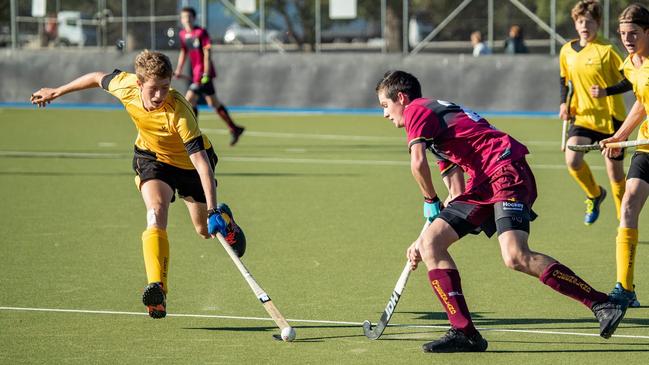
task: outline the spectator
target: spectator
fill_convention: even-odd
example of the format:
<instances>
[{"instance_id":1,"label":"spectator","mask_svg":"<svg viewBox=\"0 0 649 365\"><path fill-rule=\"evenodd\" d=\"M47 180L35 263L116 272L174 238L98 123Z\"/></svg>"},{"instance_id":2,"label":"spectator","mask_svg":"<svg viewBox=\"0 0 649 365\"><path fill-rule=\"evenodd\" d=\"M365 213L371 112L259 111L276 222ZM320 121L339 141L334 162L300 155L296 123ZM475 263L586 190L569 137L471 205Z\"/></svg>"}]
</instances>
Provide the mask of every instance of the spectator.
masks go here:
<instances>
[{"instance_id":1,"label":"spectator","mask_svg":"<svg viewBox=\"0 0 649 365\"><path fill-rule=\"evenodd\" d=\"M471 43L473 47L473 56L476 57L484 55L488 55L491 54L491 50L486 43L482 41L482 35L480 31L475 31L470 34Z\"/></svg>"},{"instance_id":2,"label":"spectator","mask_svg":"<svg viewBox=\"0 0 649 365\"><path fill-rule=\"evenodd\" d=\"M515 54L528 53L528 49L524 42L523 37L523 32L521 27L517 25L514 25L510 27L508 38L505 41L504 45L504 49L506 54Z\"/></svg>"}]
</instances>

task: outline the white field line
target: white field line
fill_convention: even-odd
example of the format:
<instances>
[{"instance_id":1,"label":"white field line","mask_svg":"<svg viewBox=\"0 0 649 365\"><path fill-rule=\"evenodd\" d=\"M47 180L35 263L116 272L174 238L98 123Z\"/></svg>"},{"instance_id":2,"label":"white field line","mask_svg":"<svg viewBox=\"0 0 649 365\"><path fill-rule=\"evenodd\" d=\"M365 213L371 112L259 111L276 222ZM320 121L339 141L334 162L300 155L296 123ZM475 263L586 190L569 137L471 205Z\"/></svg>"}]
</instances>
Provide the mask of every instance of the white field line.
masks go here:
<instances>
[{"instance_id":1,"label":"white field line","mask_svg":"<svg viewBox=\"0 0 649 365\"><path fill-rule=\"evenodd\" d=\"M370 136L356 135L321 134L296 133L280 132L246 131L244 136L270 138L295 139L328 140L366 141L391 141L397 143L405 143L405 137ZM555 141L522 141L523 144L531 146L559 146L559 142ZM221 135L229 135L230 131L227 129L201 128L203 132Z\"/></svg>"},{"instance_id":2,"label":"white field line","mask_svg":"<svg viewBox=\"0 0 649 365\"><path fill-rule=\"evenodd\" d=\"M218 158L222 161L258 163L267 163L312 164L343 165L362 165L385 166L410 166L410 161L380 160L346 159L327 159L303 158L264 157L226 156ZM116 159L131 158L131 154L109 153L93 153L73 152L11 151L0 151L0 157L53 158L105 159ZM564 164L539 164L529 163L533 169L557 170L562 170L566 168ZM593 170L604 170L605 166L596 165L589 167Z\"/></svg>"},{"instance_id":3,"label":"white field line","mask_svg":"<svg viewBox=\"0 0 649 365\"><path fill-rule=\"evenodd\" d=\"M122 315L145 316L148 314L142 312L136 312L97 310L71 309L50 308L8 307L0 306L0 311L21 311L38 312L61 313L90 314ZM495 332L520 333L550 335L563 335L593 337L599 337L599 334L574 332L514 329L506 329L477 327L478 329L486 331ZM168 317L205 318L242 320L249 321L273 321L273 318L241 316L215 315L189 314L167 314ZM330 324L362 326L361 322L340 321L328 320L294 319L287 319L288 322L297 323L307 323ZM394 324L389 324L390 327L439 329L444 330L449 326ZM642 339L649 339L649 336L641 335L613 335L613 337L619 338Z\"/></svg>"}]
</instances>

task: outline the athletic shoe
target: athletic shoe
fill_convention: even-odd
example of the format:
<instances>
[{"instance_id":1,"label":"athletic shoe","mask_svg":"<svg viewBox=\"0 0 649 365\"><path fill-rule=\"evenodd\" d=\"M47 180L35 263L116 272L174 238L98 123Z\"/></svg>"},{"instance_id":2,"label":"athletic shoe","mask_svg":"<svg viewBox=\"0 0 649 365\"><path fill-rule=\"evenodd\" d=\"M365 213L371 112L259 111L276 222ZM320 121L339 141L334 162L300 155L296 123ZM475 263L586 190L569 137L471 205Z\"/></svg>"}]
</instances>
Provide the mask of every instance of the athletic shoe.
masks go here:
<instances>
[{"instance_id":1,"label":"athletic shoe","mask_svg":"<svg viewBox=\"0 0 649 365\"><path fill-rule=\"evenodd\" d=\"M238 141L240 137L243 133L245 129L244 127L239 127L237 126L231 133L231 135L230 146L234 146Z\"/></svg>"},{"instance_id":2,"label":"athletic shoe","mask_svg":"<svg viewBox=\"0 0 649 365\"><path fill-rule=\"evenodd\" d=\"M640 304L637 298L635 291L628 291L618 282L613 289L609 295L609 298L614 302L628 302L628 306L634 308L640 307ZM635 290L635 284L634 287Z\"/></svg>"},{"instance_id":3,"label":"athletic shoe","mask_svg":"<svg viewBox=\"0 0 649 365\"><path fill-rule=\"evenodd\" d=\"M597 303L592 306L592 310L600 324L600 336L606 339L610 338L617 328L625 313L628 306L628 302L616 302L609 300L610 301Z\"/></svg>"},{"instance_id":4,"label":"athletic shoe","mask_svg":"<svg viewBox=\"0 0 649 365\"><path fill-rule=\"evenodd\" d=\"M424 352L433 353L471 352L485 352L488 346L488 342L477 332L473 336L468 336L458 329L452 327L444 336L437 340L424 344L422 348Z\"/></svg>"},{"instance_id":5,"label":"athletic shoe","mask_svg":"<svg viewBox=\"0 0 649 365\"><path fill-rule=\"evenodd\" d=\"M242 257L244 255L246 248L246 240L245 235L241 227L237 225L234 219L233 214L231 210L227 204L220 203L217 207L221 212L227 215L229 219L225 219L228 224L226 228L227 232L224 238L229 243L232 248L237 254L238 257Z\"/></svg>"},{"instance_id":6,"label":"athletic shoe","mask_svg":"<svg viewBox=\"0 0 649 365\"><path fill-rule=\"evenodd\" d=\"M601 193L599 197L593 198L589 198L585 201L586 207L586 211L584 219L584 224L589 225L593 224L598 219L600 211L600 206L607 194L606 190L600 186Z\"/></svg>"},{"instance_id":7,"label":"athletic shoe","mask_svg":"<svg viewBox=\"0 0 649 365\"><path fill-rule=\"evenodd\" d=\"M143 304L147 307L148 312L149 316L155 319L164 318L166 315L166 296L163 289L163 284L159 282L155 282L147 285L144 289L142 297Z\"/></svg>"}]
</instances>

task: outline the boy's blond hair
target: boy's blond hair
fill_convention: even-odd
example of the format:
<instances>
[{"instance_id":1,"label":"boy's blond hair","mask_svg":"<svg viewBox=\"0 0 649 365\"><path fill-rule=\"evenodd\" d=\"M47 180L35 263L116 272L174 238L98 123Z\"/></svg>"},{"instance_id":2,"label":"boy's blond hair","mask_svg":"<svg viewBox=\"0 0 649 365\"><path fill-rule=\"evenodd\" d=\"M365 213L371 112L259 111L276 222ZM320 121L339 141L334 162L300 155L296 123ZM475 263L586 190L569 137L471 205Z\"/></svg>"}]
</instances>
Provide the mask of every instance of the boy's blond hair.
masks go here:
<instances>
[{"instance_id":1,"label":"boy's blond hair","mask_svg":"<svg viewBox=\"0 0 649 365\"><path fill-rule=\"evenodd\" d=\"M144 82L152 78L163 79L171 79L173 72L171 62L167 56L162 53L154 51L144 50L135 57L135 72L140 82Z\"/></svg>"},{"instance_id":2,"label":"boy's blond hair","mask_svg":"<svg viewBox=\"0 0 649 365\"><path fill-rule=\"evenodd\" d=\"M590 15L598 24L601 24L602 10L600 5L598 1L594 0L581 0L572 8L571 15L573 21L577 21L580 16Z\"/></svg>"}]
</instances>

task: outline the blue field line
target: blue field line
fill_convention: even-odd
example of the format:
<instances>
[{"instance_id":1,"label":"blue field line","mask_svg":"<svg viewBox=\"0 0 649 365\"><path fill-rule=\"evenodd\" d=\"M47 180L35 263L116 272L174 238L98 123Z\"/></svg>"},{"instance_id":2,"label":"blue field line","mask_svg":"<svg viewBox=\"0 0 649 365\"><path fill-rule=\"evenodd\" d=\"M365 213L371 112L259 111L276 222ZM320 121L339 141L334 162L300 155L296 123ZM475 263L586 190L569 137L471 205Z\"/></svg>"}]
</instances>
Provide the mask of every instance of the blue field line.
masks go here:
<instances>
[{"instance_id":1,"label":"blue field line","mask_svg":"<svg viewBox=\"0 0 649 365\"><path fill-rule=\"evenodd\" d=\"M229 106L228 108L231 112L242 113L274 113L289 114L293 113L298 114L326 115L331 114L362 115L381 115L383 111L379 108L339 108L293 107L255 106ZM58 109L83 110L115 110L123 108L121 104L115 103L56 103L48 106L48 108ZM547 118L556 116L557 112L533 111L480 111L479 114L489 117L512 117L535 118ZM0 102L0 108L8 108L31 109L36 107L27 102ZM198 110L209 110L209 106L201 105Z\"/></svg>"}]
</instances>

